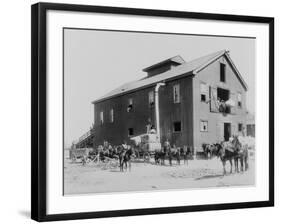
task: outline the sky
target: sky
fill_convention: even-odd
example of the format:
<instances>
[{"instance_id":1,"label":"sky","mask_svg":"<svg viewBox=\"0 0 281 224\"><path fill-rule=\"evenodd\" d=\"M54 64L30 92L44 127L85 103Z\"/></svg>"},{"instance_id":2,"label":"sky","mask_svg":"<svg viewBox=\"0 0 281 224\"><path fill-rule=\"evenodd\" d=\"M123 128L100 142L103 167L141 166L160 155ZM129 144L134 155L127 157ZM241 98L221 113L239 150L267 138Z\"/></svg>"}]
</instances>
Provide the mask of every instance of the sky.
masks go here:
<instances>
[{"instance_id":1,"label":"sky","mask_svg":"<svg viewBox=\"0 0 281 224\"><path fill-rule=\"evenodd\" d=\"M224 49L229 50L230 56L246 82L249 88L247 93L246 104L247 108L251 113L255 113L255 39L248 38L206 36L170 34L163 34L130 32L71 29L64 29L64 142L66 147L70 146L72 142L76 140L89 130L94 121L94 106L91 102L117 87L127 82L137 80L147 75L142 69L156 63L174 56L179 55L187 62L193 59Z\"/></svg>"}]
</instances>

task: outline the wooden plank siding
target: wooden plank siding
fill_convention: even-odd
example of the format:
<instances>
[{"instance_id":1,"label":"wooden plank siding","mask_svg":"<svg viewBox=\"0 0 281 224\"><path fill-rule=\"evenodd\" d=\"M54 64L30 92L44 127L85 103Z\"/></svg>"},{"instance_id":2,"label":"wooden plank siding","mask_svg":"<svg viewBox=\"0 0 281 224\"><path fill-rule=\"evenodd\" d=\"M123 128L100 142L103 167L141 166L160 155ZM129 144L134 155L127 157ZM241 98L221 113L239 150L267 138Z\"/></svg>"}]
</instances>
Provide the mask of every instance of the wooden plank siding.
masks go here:
<instances>
[{"instance_id":1,"label":"wooden plank siding","mask_svg":"<svg viewBox=\"0 0 281 224\"><path fill-rule=\"evenodd\" d=\"M238 134L238 124L241 123L246 128L246 88L236 74L227 58L223 55L194 75L181 75L173 79L166 82L164 86L159 88L160 125L161 137L161 142L168 138L171 143L181 147L185 145L194 147L197 150L201 150L202 143L216 143L224 140L224 123L230 123L231 130L231 134ZM150 118L155 127L155 111L149 107L149 92L154 91L155 85L148 87L100 101L94 103L95 111L94 117L95 119L94 131L95 135L94 145L96 146L103 143L103 141L108 141L115 146L125 141L129 142L128 129L133 127L134 131L134 136L146 133L146 126ZM210 90L217 92L217 88L222 88L228 90L230 98L236 103L235 107L231 109L231 113L225 114L219 112L211 98ZM180 84L180 103L173 103L173 85ZM208 92L206 95L206 102L201 102L200 89L200 83L204 82L207 86ZM220 63L225 63L225 82L220 82ZM200 131L200 121L207 121L208 125L208 130L204 132ZM173 122L181 122L181 132L174 132ZM129 98L133 98L133 108L132 112L127 112ZM242 106L240 109L237 105L237 93L241 94ZM114 122L110 123L110 110L114 109ZM102 110L104 114L104 123L100 125L100 113Z\"/></svg>"},{"instance_id":2,"label":"wooden plank siding","mask_svg":"<svg viewBox=\"0 0 281 224\"><path fill-rule=\"evenodd\" d=\"M138 90L138 91L95 103L95 115L94 113L95 123L94 129L95 135L94 145L96 146L103 143L105 140L115 145L120 144L124 141L129 142L128 129L133 127L134 131L134 135L139 135L145 133L149 118L155 127L155 108L151 108L148 100L149 92L154 90L155 86L139 90ZM193 136L192 125L193 127L192 116L193 111L192 106L192 77L189 76L168 82L159 91L159 99L160 115L161 139L162 143L167 137L172 144L181 145L192 145ZM178 84L180 85L180 103L173 103L173 85ZM173 123L177 121L181 121L182 131L177 133L173 132ZM131 112L127 112L128 101L130 97L133 99L133 109ZM110 123L110 109L114 109L114 122ZM100 113L102 110L104 114L104 123L100 124Z\"/></svg>"},{"instance_id":3,"label":"wooden plank siding","mask_svg":"<svg viewBox=\"0 0 281 224\"><path fill-rule=\"evenodd\" d=\"M246 91L234 72L226 58L223 56L214 62L201 71L194 77L193 82L194 108L194 114L193 118L194 122L194 147L200 150L203 143L214 143L219 142L224 140L224 130L223 123L231 123L231 134L238 134L238 123L242 123L244 128L246 125ZM224 114L215 109L214 108L214 101L208 102L210 103L201 102L200 97L200 84L202 81L208 85L208 90L212 89L216 91L217 87L222 88L229 90L232 98L235 102L236 106L230 110L233 111L229 114ZM225 78L225 82L220 82L220 63L226 63ZM208 132L200 132L200 120L204 120L208 121ZM240 108L237 107L237 94L241 92L242 100L242 107ZM207 94L208 96L207 100L211 100L209 98L210 94ZM211 110L210 108L210 104L211 102Z\"/></svg>"}]
</instances>

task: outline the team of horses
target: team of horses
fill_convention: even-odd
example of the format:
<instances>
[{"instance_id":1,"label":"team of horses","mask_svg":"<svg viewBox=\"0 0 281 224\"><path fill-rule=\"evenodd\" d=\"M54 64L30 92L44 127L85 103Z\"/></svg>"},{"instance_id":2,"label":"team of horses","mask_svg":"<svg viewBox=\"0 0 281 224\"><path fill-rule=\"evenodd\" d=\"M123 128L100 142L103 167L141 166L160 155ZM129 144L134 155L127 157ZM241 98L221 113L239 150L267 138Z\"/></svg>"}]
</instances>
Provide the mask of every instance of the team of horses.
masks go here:
<instances>
[{"instance_id":1,"label":"team of horses","mask_svg":"<svg viewBox=\"0 0 281 224\"><path fill-rule=\"evenodd\" d=\"M155 163L161 165L165 165L165 159L168 158L169 164L171 166L172 166L172 162L174 158L178 166L179 164L180 166L180 162L183 157L184 164L188 164L188 157L190 157L192 155L191 148L186 147L182 148L173 146L174 147L169 146L168 144L166 147L164 143L164 147L160 149L162 150L157 151L156 150L154 155Z\"/></svg>"},{"instance_id":2,"label":"team of horses","mask_svg":"<svg viewBox=\"0 0 281 224\"><path fill-rule=\"evenodd\" d=\"M126 145L120 145L112 147L110 145L102 146L103 145L98 146L97 153L93 152L92 151L92 156L90 152L88 158L88 159L93 160L98 156L100 161L103 162L107 161L105 160L108 159L112 159L116 160L117 158L119 161L119 165L121 173L122 172L125 170L129 169L130 172L131 168L131 161L133 157L136 157L136 152L132 146L128 145L124 144Z\"/></svg>"},{"instance_id":3,"label":"team of horses","mask_svg":"<svg viewBox=\"0 0 281 224\"><path fill-rule=\"evenodd\" d=\"M248 159L249 155L248 148L247 144L242 144L239 140L238 136L234 136L232 140L214 144L206 144L203 146L203 150L207 158L212 158L210 157L215 156L219 157L222 163L223 167L223 173L225 176L226 172L226 162L228 161L230 164L230 173L234 172L233 171L233 163L234 161L234 166L235 172L246 171L248 170L249 166ZM239 164L240 162L240 166L239 168Z\"/></svg>"},{"instance_id":4,"label":"team of horses","mask_svg":"<svg viewBox=\"0 0 281 224\"><path fill-rule=\"evenodd\" d=\"M233 161L234 165L235 172L245 171L249 168L248 161L248 148L246 144L242 144L239 140L238 136L235 136L231 141L227 141L219 143L211 144L203 144L202 147L206 158L211 158L215 156L221 160L223 167L223 174L226 175L226 163L229 162L230 164L230 173L234 172L233 171ZM125 144L113 147L101 147L98 153L101 161L103 161L107 157L113 159L118 159L119 163L120 171L131 170L131 164L132 158L138 157L139 153L137 149L130 145ZM160 165L165 165L165 160L168 159L170 167L175 159L177 165L179 165L182 158L185 164L188 164L188 158L192 155L192 151L190 147L186 147L182 148L163 144L165 145L159 150L154 152L155 164Z\"/></svg>"}]
</instances>

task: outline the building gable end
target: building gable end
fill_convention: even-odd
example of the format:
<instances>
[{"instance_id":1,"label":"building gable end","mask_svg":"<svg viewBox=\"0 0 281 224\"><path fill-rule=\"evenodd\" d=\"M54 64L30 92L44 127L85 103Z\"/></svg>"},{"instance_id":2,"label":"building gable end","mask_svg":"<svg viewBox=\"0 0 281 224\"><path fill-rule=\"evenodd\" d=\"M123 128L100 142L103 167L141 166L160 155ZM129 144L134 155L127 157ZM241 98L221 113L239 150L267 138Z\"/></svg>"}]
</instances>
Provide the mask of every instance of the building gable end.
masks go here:
<instances>
[{"instance_id":1,"label":"building gable end","mask_svg":"<svg viewBox=\"0 0 281 224\"><path fill-rule=\"evenodd\" d=\"M248 88L248 87L246 83L238 70L234 63L226 51L224 54L220 55L215 58L214 58L201 66L193 71L194 76L195 75L197 74L213 63L215 62L222 57L223 57L228 61L229 65L229 66L232 70L242 85L246 92Z\"/></svg>"}]
</instances>

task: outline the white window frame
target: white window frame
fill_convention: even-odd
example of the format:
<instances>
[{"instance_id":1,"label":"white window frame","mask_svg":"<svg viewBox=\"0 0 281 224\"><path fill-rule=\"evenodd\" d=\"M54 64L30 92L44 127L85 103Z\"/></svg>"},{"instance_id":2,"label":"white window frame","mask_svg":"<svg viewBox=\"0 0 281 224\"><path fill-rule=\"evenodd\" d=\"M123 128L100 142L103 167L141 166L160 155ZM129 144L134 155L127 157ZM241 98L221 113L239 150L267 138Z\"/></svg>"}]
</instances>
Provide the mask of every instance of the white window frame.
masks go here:
<instances>
[{"instance_id":1,"label":"white window frame","mask_svg":"<svg viewBox=\"0 0 281 224\"><path fill-rule=\"evenodd\" d=\"M207 102L208 101L207 96L208 98L208 91L209 93L208 89L208 85L206 83L202 82L200 82L200 101L202 102ZM201 95L205 95L205 101L202 101L201 96ZM205 89L204 87L204 91L202 87L204 84Z\"/></svg>"},{"instance_id":2,"label":"white window frame","mask_svg":"<svg viewBox=\"0 0 281 224\"><path fill-rule=\"evenodd\" d=\"M152 103L155 103L155 100L154 91L149 91L148 96L149 107L150 106L152 106Z\"/></svg>"},{"instance_id":3,"label":"white window frame","mask_svg":"<svg viewBox=\"0 0 281 224\"><path fill-rule=\"evenodd\" d=\"M180 96L181 98L180 93L180 84L175 84L173 87L173 102L176 103L180 103Z\"/></svg>"},{"instance_id":4,"label":"white window frame","mask_svg":"<svg viewBox=\"0 0 281 224\"><path fill-rule=\"evenodd\" d=\"M240 92L237 93L237 105L239 108L242 108L243 105L242 105L242 93ZM240 102L240 105L239 105ZM241 96L239 97L239 96ZM239 98L241 98L239 99Z\"/></svg>"},{"instance_id":5,"label":"white window frame","mask_svg":"<svg viewBox=\"0 0 281 224\"><path fill-rule=\"evenodd\" d=\"M129 98L128 101L128 105L133 105L133 98Z\"/></svg>"},{"instance_id":6,"label":"white window frame","mask_svg":"<svg viewBox=\"0 0 281 224\"><path fill-rule=\"evenodd\" d=\"M200 132L208 132L208 121L206 120L200 120ZM204 128L204 124L206 124L206 130L204 130L203 126Z\"/></svg>"},{"instance_id":7,"label":"white window frame","mask_svg":"<svg viewBox=\"0 0 281 224\"><path fill-rule=\"evenodd\" d=\"M110 122L113 123L114 121L114 111L113 107L110 111Z\"/></svg>"},{"instance_id":8,"label":"white window frame","mask_svg":"<svg viewBox=\"0 0 281 224\"><path fill-rule=\"evenodd\" d=\"M104 112L102 111L100 111L100 123L103 124L104 124Z\"/></svg>"},{"instance_id":9,"label":"white window frame","mask_svg":"<svg viewBox=\"0 0 281 224\"><path fill-rule=\"evenodd\" d=\"M132 97L128 98L128 101L127 112L132 112L133 109L134 108L133 104L134 102ZM132 109L130 110L129 111L129 106L133 106L131 107Z\"/></svg>"}]
</instances>

